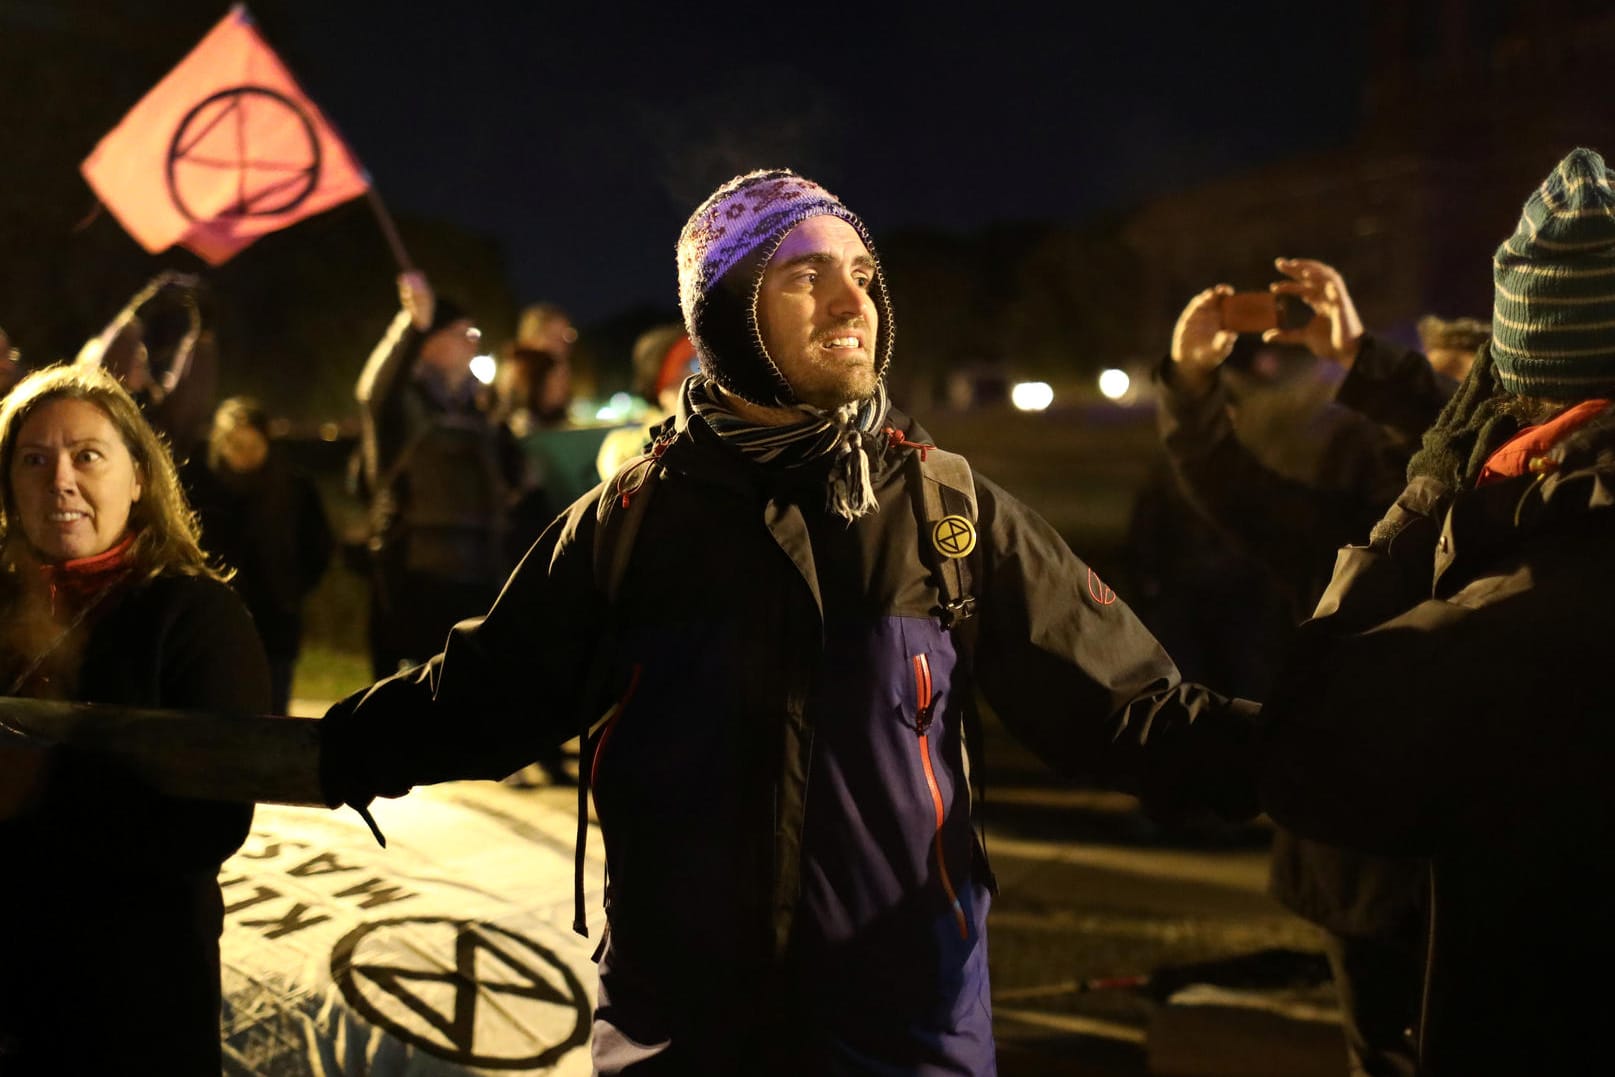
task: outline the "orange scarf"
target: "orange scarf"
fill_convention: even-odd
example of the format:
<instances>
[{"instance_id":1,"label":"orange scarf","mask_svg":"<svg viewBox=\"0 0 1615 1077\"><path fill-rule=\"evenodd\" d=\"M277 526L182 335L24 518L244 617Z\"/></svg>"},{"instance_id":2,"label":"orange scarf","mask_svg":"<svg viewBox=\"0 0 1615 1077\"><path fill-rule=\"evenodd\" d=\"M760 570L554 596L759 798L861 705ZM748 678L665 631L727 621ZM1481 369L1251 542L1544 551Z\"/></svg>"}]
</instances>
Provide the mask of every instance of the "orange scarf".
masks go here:
<instances>
[{"instance_id":1,"label":"orange scarf","mask_svg":"<svg viewBox=\"0 0 1615 1077\"><path fill-rule=\"evenodd\" d=\"M1547 422L1523 429L1490 456L1476 481L1477 486L1521 475L1529 471L1541 471L1547 454L1556 444L1603 413L1611 402L1604 399L1594 399L1577 404Z\"/></svg>"}]
</instances>

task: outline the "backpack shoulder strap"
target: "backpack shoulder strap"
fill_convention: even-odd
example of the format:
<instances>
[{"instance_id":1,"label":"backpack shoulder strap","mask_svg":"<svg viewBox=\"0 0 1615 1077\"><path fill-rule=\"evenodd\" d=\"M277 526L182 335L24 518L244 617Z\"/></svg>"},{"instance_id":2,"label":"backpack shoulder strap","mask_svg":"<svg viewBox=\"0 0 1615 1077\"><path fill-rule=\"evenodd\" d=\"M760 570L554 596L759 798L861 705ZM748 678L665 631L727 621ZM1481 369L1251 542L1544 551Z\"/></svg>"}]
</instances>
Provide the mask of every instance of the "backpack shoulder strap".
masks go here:
<instances>
[{"instance_id":1,"label":"backpack shoulder strap","mask_svg":"<svg viewBox=\"0 0 1615 1077\"><path fill-rule=\"evenodd\" d=\"M593 549L596 582L610 604L614 606L633 551L636 538L651 496L665 473L661 458L676 436L673 420L668 420L651 429L653 441L645 452L623 464L605 484L596 507L597 521Z\"/></svg>"},{"instance_id":2,"label":"backpack shoulder strap","mask_svg":"<svg viewBox=\"0 0 1615 1077\"><path fill-rule=\"evenodd\" d=\"M596 506L597 523L593 546L595 581L611 605L615 604L647 506L661 478L662 470L659 460L647 453L624 464L605 485Z\"/></svg>"},{"instance_id":3,"label":"backpack shoulder strap","mask_svg":"<svg viewBox=\"0 0 1615 1077\"><path fill-rule=\"evenodd\" d=\"M973 475L968 461L961 455L926 445L916 451L921 482L921 545L937 576L942 600L941 618L945 627L952 629L972 617L975 605L973 565L977 557L977 501Z\"/></svg>"},{"instance_id":4,"label":"backpack shoulder strap","mask_svg":"<svg viewBox=\"0 0 1615 1077\"><path fill-rule=\"evenodd\" d=\"M966 782L972 790L971 811L980 828L974 850L979 860L976 866L988 890L996 894L997 884L987 853L983 820L986 796L984 736L974 687L974 661L978 623L975 618L979 571L978 502L972 470L964 456L929 446L915 446L920 479L919 522L921 554L936 575L941 599L939 618L944 628L951 632L959 659L954 682L964 702L961 716L964 745L963 756Z\"/></svg>"},{"instance_id":5,"label":"backpack shoulder strap","mask_svg":"<svg viewBox=\"0 0 1615 1077\"><path fill-rule=\"evenodd\" d=\"M596 507L596 527L592 549L595 581L612 613L590 669L579 726L580 751L574 873L574 931L587 939L585 875L590 780L599 743L616 708L597 716L589 707L603 696L612 665L610 637L615 630L615 611L620 590L648 504L664 473L660 458L666 442L658 441L645 453L623 464L603 486ZM593 958L598 961L605 945L604 936Z\"/></svg>"}]
</instances>

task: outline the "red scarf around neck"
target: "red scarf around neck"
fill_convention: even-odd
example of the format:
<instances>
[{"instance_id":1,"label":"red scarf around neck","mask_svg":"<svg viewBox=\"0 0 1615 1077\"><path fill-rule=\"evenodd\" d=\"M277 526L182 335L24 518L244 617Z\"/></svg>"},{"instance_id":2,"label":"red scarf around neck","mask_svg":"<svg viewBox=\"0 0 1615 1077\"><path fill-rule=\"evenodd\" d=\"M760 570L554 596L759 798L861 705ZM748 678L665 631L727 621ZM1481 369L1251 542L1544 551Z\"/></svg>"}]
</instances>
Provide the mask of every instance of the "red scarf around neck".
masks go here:
<instances>
[{"instance_id":1,"label":"red scarf around neck","mask_svg":"<svg viewBox=\"0 0 1615 1077\"><path fill-rule=\"evenodd\" d=\"M1558 442L1603 413L1611 402L1605 399L1595 399L1581 402L1544 423L1524 428L1489 457L1476 482L1477 486L1521 475L1530 470L1542 470L1540 462Z\"/></svg>"},{"instance_id":2,"label":"red scarf around neck","mask_svg":"<svg viewBox=\"0 0 1615 1077\"><path fill-rule=\"evenodd\" d=\"M79 608L106 588L121 580L131 565L131 553L136 537L135 532L128 532L118 543L102 553L58 563L44 563L39 566L40 576L48 589L53 615Z\"/></svg>"}]
</instances>

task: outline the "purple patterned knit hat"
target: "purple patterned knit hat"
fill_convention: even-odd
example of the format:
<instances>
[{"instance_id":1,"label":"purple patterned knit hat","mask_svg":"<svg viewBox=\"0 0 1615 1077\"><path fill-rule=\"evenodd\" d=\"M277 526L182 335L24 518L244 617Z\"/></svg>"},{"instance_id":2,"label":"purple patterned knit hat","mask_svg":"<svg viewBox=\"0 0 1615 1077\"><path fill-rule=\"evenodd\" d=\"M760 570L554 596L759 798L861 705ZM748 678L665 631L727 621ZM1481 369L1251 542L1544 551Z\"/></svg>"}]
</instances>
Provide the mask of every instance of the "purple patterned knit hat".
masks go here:
<instances>
[{"instance_id":1,"label":"purple patterned knit hat","mask_svg":"<svg viewBox=\"0 0 1615 1077\"><path fill-rule=\"evenodd\" d=\"M894 334L891 308L871 238L862 221L821 186L786 169L756 170L727 181L697 208L683 228L677 246L680 300L686 328L699 354L703 372L727 390L758 405L796 405L797 398L763 344L757 320L757 302L765 266L789 232L811 216L837 216L855 229L877 263L870 293L879 315L876 346L877 376L884 379L890 363Z\"/></svg>"}]
</instances>

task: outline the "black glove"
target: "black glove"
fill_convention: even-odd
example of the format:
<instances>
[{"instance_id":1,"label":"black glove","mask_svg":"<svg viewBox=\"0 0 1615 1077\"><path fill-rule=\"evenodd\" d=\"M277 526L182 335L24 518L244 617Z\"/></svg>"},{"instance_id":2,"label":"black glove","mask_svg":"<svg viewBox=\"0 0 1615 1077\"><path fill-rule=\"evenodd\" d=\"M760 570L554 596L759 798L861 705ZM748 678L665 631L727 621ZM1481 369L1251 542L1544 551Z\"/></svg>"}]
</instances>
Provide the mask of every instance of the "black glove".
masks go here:
<instances>
[{"instance_id":1,"label":"black glove","mask_svg":"<svg viewBox=\"0 0 1615 1077\"><path fill-rule=\"evenodd\" d=\"M364 693L360 692L339 701L329 709L320 724L319 780L322 795L328 807L336 808L345 804L354 808L365 822L381 846L386 847L385 838L369 811L369 804L378 796L403 796L410 787L384 788L378 782L370 765L370 757L364 750L354 712Z\"/></svg>"}]
</instances>

